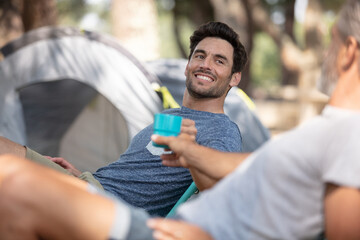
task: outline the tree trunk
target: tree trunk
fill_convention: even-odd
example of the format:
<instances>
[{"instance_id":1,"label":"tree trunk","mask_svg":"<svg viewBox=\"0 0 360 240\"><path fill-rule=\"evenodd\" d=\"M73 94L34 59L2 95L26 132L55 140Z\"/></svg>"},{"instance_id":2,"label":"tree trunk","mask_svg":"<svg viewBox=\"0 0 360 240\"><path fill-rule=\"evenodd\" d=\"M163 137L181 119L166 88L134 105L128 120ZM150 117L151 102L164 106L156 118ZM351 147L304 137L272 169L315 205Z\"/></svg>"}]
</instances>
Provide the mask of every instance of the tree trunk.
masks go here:
<instances>
[{"instance_id":1,"label":"tree trunk","mask_svg":"<svg viewBox=\"0 0 360 240\"><path fill-rule=\"evenodd\" d=\"M285 18L284 31L292 40L292 41L296 42L294 31L295 9L294 11L295 5L295 0L291 0L286 2L285 11ZM286 66L282 63L281 62L282 74L282 85L297 85L299 76L298 71L296 71L286 68Z\"/></svg>"},{"instance_id":2,"label":"tree trunk","mask_svg":"<svg viewBox=\"0 0 360 240\"><path fill-rule=\"evenodd\" d=\"M238 86L239 87L245 91L248 95L251 95L251 81L250 68L252 60L250 56L252 52L253 46L253 40L255 32L253 17L249 2L246 0L241 0L243 6L246 14L247 20L247 38L244 43L246 47L248 55L248 60L247 64L244 69L242 75L242 79Z\"/></svg>"},{"instance_id":3,"label":"tree trunk","mask_svg":"<svg viewBox=\"0 0 360 240\"><path fill-rule=\"evenodd\" d=\"M182 30L182 21L185 15L196 27L200 25L213 20L214 18L213 8L209 1L210 0L199 0L193 1L175 0L175 5L172 10L173 16L173 26L176 43L179 49L182 58L188 58L187 51L186 51L189 47L189 41L184 45L181 40L182 38L181 34Z\"/></svg>"},{"instance_id":4,"label":"tree trunk","mask_svg":"<svg viewBox=\"0 0 360 240\"><path fill-rule=\"evenodd\" d=\"M173 27L175 40L179 50L182 58L188 58L186 50L181 41L181 27L179 9L178 5L176 2L175 6L172 11L173 17Z\"/></svg>"},{"instance_id":5,"label":"tree trunk","mask_svg":"<svg viewBox=\"0 0 360 240\"><path fill-rule=\"evenodd\" d=\"M45 26L51 26L56 25L57 19L57 15L56 0L23 0L23 5L22 3L23 8L21 10L21 15L23 24L24 32L30 31L30 30Z\"/></svg>"},{"instance_id":6,"label":"tree trunk","mask_svg":"<svg viewBox=\"0 0 360 240\"><path fill-rule=\"evenodd\" d=\"M159 58L159 38L155 0L113 0L111 9L112 25L112 29L113 35L119 39L123 46L141 60L149 60Z\"/></svg>"},{"instance_id":7,"label":"tree trunk","mask_svg":"<svg viewBox=\"0 0 360 240\"><path fill-rule=\"evenodd\" d=\"M239 34L241 42L243 43L246 49L249 56L251 55L253 35L252 20L251 15L252 13L247 12L249 5L242 3L245 1L233 0L210 0L214 9L215 16L215 20L223 22L227 24L235 30ZM250 71L249 73L250 65L249 61L242 73L242 79L239 85L244 91L248 93L250 80Z\"/></svg>"},{"instance_id":8,"label":"tree trunk","mask_svg":"<svg viewBox=\"0 0 360 240\"><path fill-rule=\"evenodd\" d=\"M7 43L22 35L23 33L39 27L51 25L55 25L57 20L57 15L56 0L0 0L0 47L4 46Z\"/></svg>"}]
</instances>

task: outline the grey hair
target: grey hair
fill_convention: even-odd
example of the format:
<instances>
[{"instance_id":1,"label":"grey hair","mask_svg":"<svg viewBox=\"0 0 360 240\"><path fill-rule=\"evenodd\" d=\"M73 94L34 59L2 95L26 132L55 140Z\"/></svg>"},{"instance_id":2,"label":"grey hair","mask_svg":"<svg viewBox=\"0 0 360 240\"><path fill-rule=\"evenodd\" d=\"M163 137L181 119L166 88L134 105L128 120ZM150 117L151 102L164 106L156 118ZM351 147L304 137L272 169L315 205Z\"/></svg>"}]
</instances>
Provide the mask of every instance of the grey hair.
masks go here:
<instances>
[{"instance_id":1,"label":"grey hair","mask_svg":"<svg viewBox=\"0 0 360 240\"><path fill-rule=\"evenodd\" d=\"M345 38L349 36L353 36L359 43L360 41L360 30L359 32L360 26L360 0L348 0L343 6L339 14L339 16L337 22L337 29L344 39Z\"/></svg>"},{"instance_id":2,"label":"grey hair","mask_svg":"<svg viewBox=\"0 0 360 240\"><path fill-rule=\"evenodd\" d=\"M350 36L354 37L357 41L359 46L360 40L360 0L348 0L341 9L335 26L340 38L344 40L344 41ZM338 80L338 74L334 66L336 62L337 57L340 46L338 42L337 44L329 46L332 48L328 52L327 58L323 61L321 77L317 83L318 89L322 92L330 96L335 88ZM360 73L360 61L358 61L358 70Z\"/></svg>"},{"instance_id":3,"label":"grey hair","mask_svg":"<svg viewBox=\"0 0 360 240\"><path fill-rule=\"evenodd\" d=\"M342 38L345 39L350 36L354 37L357 41L359 46L360 44L360 30L359 32L360 26L360 0L348 0L343 6L339 14L336 27ZM359 62L359 66L358 67L360 73L360 60Z\"/></svg>"}]
</instances>

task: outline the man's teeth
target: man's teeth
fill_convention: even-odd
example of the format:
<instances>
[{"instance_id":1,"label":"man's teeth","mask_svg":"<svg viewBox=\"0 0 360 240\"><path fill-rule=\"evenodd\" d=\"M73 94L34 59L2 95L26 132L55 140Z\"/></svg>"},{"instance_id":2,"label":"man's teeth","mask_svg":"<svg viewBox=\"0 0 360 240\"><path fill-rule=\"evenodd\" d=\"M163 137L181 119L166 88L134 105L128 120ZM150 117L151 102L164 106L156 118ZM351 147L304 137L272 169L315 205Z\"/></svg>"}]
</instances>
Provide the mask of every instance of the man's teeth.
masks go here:
<instances>
[{"instance_id":1,"label":"man's teeth","mask_svg":"<svg viewBox=\"0 0 360 240\"><path fill-rule=\"evenodd\" d=\"M199 78L206 81L210 82L214 81L212 79L206 76L201 75L197 75L197 78Z\"/></svg>"}]
</instances>

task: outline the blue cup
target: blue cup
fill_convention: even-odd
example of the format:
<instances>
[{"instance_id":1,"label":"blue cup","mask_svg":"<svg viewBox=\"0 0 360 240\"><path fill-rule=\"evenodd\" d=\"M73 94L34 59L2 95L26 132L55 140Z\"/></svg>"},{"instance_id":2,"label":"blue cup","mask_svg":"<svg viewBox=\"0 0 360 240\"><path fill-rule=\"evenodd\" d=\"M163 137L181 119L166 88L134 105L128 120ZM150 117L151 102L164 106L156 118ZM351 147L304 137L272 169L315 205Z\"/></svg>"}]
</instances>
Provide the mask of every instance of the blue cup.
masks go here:
<instances>
[{"instance_id":1,"label":"blue cup","mask_svg":"<svg viewBox=\"0 0 360 240\"><path fill-rule=\"evenodd\" d=\"M180 133L181 127L182 117L168 114L157 113L159 114L155 114L154 120L153 131L154 134L164 136L178 136ZM168 147L169 146L156 144L155 142L152 142L153 146L157 147L166 148L170 148Z\"/></svg>"}]
</instances>

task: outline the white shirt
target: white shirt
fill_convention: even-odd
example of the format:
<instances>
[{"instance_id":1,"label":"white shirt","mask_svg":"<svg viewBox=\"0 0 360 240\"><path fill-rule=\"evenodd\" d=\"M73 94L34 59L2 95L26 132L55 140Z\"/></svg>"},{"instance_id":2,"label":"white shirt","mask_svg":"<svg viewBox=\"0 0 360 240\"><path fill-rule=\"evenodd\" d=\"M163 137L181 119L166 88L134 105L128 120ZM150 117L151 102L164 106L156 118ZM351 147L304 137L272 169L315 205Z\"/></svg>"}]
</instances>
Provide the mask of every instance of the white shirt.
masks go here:
<instances>
[{"instance_id":1,"label":"white shirt","mask_svg":"<svg viewBox=\"0 0 360 240\"><path fill-rule=\"evenodd\" d=\"M315 239L324 229L323 200L325 184L330 182L360 189L360 112L350 111L327 106L321 115L308 123L280 136L266 144L248 158L231 174L218 183L214 188L203 193L200 197L181 206L178 213L181 218L198 225L208 232L216 239L236 240L243 239Z\"/></svg>"}]
</instances>

